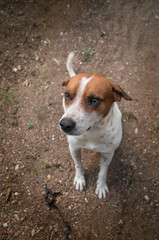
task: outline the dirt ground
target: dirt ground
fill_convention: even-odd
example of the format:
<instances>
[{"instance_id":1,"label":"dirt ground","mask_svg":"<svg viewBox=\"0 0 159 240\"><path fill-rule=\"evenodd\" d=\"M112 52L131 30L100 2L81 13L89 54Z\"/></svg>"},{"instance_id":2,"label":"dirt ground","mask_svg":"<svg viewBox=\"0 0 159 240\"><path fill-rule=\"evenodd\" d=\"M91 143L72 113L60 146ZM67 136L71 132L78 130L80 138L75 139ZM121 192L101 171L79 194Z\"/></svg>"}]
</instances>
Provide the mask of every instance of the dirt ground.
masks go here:
<instances>
[{"instance_id":1,"label":"dirt ground","mask_svg":"<svg viewBox=\"0 0 159 240\"><path fill-rule=\"evenodd\" d=\"M65 239L100 240L159 240L159 191L158 187L159 173L159 31L159 1L153 0L98 0L83 0L79 1L67 0L38 0L1 0L0 6L0 145L0 240L22 240L26 239L59 240ZM87 186L84 192L75 191L73 184L74 172L74 165L68 150L67 138L59 129L58 123L63 111L61 102L64 90L61 85L62 81L68 77L65 65L68 53L72 51L77 52L74 64L76 72L83 72L98 73L117 83L132 97L134 101L128 102L123 100L119 105L123 115L123 137L121 145L116 151L108 172L108 184L110 192L105 200L99 200L94 192L99 168L99 154L86 150L82 152L84 166L87 182ZM45 183L52 192L61 192L56 203L61 213L55 208L50 210L45 201ZM61 216L67 221L71 229L70 235L66 234L67 228Z\"/></svg>"}]
</instances>

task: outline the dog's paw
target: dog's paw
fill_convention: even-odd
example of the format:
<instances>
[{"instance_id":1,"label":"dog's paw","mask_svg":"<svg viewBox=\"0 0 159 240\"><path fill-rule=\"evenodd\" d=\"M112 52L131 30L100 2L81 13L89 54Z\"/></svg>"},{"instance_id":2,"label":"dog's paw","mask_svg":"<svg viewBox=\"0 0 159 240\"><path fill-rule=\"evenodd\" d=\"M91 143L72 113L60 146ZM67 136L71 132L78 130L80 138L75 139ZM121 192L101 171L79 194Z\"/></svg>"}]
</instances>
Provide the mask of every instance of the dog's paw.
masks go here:
<instances>
[{"instance_id":1,"label":"dog's paw","mask_svg":"<svg viewBox=\"0 0 159 240\"><path fill-rule=\"evenodd\" d=\"M75 176L74 183L75 189L79 191L79 190L82 191L83 191L83 190L86 185L85 177L83 175L81 176Z\"/></svg>"},{"instance_id":2,"label":"dog's paw","mask_svg":"<svg viewBox=\"0 0 159 240\"><path fill-rule=\"evenodd\" d=\"M97 184L97 187L95 191L95 194L98 195L99 199L106 198L106 193L110 191L109 190L106 184Z\"/></svg>"}]
</instances>

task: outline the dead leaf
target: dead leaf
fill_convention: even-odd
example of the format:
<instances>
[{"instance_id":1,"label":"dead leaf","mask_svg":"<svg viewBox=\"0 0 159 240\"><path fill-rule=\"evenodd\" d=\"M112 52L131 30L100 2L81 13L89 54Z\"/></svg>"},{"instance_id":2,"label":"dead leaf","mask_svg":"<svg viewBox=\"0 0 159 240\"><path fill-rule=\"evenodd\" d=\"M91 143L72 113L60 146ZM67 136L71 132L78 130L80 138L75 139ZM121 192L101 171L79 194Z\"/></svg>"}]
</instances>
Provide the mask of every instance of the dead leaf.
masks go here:
<instances>
[{"instance_id":1,"label":"dead leaf","mask_svg":"<svg viewBox=\"0 0 159 240\"><path fill-rule=\"evenodd\" d=\"M7 190L6 198L6 202L9 202L12 196L12 191L9 187Z\"/></svg>"},{"instance_id":2,"label":"dead leaf","mask_svg":"<svg viewBox=\"0 0 159 240\"><path fill-rule=\"evenodd\" d=\"M159 20L159 17L156 13L155 18L157 20Z\"/></svg>"}]
</instances>

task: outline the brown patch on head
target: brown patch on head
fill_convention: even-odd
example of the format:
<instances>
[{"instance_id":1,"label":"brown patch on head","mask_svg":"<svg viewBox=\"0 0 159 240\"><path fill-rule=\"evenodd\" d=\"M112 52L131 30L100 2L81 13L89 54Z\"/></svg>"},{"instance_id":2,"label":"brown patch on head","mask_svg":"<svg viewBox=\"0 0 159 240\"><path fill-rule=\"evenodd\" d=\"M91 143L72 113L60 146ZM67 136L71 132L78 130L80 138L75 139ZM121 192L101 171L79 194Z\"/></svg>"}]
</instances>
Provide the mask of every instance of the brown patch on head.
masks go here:
<instances>
[{"instance_id":1,"label":"brown patch on head","mask_svg":"<svg viewBox=\"0 0 159 240\"><path fill-rule=\"evenodd\" d=\"M88 112L97 111L98 113L103 115L103 117L107 116L113 103L116 101L120 101L122 96L124 98L127 100L132 100L120 87L118 84L115 84L111 82L106 78L100 75L93 75L93 78L90 80L86 86L85 90L82 104L86 111ZM92 104L87 104L89 98L96 98L101 100L99 105L94 106L90 105Z\"/></svg>"},{"instance_id":2,"label":"brown patch on head","mask_svg":"<svg viewBox=\"0 0 159 240\"><path fill-rule=\"evenodd\" d=\"M90 112L95 110L96 111L100 114L101 114L105 117L108 113L110 109L113 102L114 102L112 94L112 86L109 80L102 76L98 75L94 75L93 77L88 83L85 89L83 103L84 104L86 103L88 98L92 97L101 99L101 100L100 104L94 107L86 104L86 111Z\"/></svg>"}]
</instances>

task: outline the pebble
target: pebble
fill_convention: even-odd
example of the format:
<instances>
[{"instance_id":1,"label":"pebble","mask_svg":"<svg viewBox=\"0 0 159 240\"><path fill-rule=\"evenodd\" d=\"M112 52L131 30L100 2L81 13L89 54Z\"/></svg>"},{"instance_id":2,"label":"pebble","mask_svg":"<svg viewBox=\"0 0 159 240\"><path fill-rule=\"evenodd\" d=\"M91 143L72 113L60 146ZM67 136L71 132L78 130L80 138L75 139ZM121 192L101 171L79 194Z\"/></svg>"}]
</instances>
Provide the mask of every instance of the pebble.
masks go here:
<instances>
[{"instance_id":1,"label":"pebble","mask_svg":"<svg viewBox=\"0 0 159 240\"><path fill-rule=\"evenodd\" d=\"M8 225L9 224L5 223L3 225L4 228L8 227Z\"/></svg>"},{"instance_id":2,"label":"pebble","mask_svg":"<svg viewBox=\"0 0 159 240\"><path fill-rule=\"evenodd\" d=\"M18 69L20 72L22 68L21 65L18 65L17 69Z\"/></svg>"},{"instance_id":3,"label":"pebble","mask_svg":"<svg viewBox=\"0 0 159 240\"><path fill-rule=\"evenodd\" d=\"M35 234L35 229L32 229L31 232L31 233L32 238Z\"/></svg>"},{"instance_id":4,"label":"pebble","mask_svg":"<svg viewBox=\"0 0 159 240\"><path fill-rule=\"evenodd\" d=\"M138 128L135 128L135 134L139 133L138 132Z\"/></svg>"},{"instance_id":5,"label":"pebble","mask_svg":"<svg viewBox=\"0 0 159 240\"><path fill-rule=\"evenodd\" d=\"M20 221L20 220L17 214L14 214L14 218L18 221Z\"/></svg>"},{"instance_id":6,"label":"pebble","mask_svg":"<svg viewBox=\"0 0 159 240\"><path fill-rule=\"evenodd\" d=\"M49 174L48 173L47 179L50 180L51 179L51 175Z\"/></svg>"},{"instance_id":7,"label":"pebble","mask_svg":"<svg viewBox=\"0 0 159 240\"><path fill-rule=\"evenodd\" d=\"M146 202L149 202L150 199L148 195L145 195L144 198Z\"/></svg>"},{"instance_id":8,"label":"pebble","mask_svg":"<svg viewBox=\"0 0 159 240\"><path fill-rule=\"evenodd\" d=\"M17 73L16 72L19 70L17 68L13 68L13 72Z\"/></svg>"},{"instance_id":9,"label":"pebble","mask_svg":"<svg viewBox=\"0 0 159 240\"><path fill-rule=\"evenodd\" d=\"M18 163L15 167L15 171L17 171L19 169L19 165Z\"/></svg>"}]
</instances>

